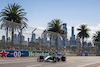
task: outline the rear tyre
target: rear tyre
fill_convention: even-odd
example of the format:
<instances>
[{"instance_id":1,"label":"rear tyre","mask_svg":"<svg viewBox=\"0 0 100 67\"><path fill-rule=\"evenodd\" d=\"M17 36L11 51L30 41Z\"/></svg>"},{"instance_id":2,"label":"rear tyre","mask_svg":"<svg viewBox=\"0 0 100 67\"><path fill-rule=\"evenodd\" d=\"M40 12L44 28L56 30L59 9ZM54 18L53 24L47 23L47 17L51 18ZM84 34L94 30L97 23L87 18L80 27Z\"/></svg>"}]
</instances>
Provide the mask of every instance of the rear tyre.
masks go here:
<instances>
[{"instance_id":1,"label":"rear tyre","mask_svg":"<svg viewBox=\"0 0 100 67\"><path fill-rule=\"evenodd\" d=\"M57 61L59 62L60 60L61 59L57 57Z\"/></svg>"},{"instance_id":2,"label":"rear tyre","mask_svg":"<svg viewBox=\"0 0 100 67\"><path fill-rule=\"evenodd\" d=\"M62 61L66 61L66 57L62 56L61 59Z\"/></svg>"},{"instance_id":3,"label":"rear tyre","mask_svg":"<svg viewBox=\"0 0 100 67\"><path fill-rule=\"evenodd\" d=\"M53 62L57 62L56 57L55 59L54 57Z\"/></svg>"}]
</instances>

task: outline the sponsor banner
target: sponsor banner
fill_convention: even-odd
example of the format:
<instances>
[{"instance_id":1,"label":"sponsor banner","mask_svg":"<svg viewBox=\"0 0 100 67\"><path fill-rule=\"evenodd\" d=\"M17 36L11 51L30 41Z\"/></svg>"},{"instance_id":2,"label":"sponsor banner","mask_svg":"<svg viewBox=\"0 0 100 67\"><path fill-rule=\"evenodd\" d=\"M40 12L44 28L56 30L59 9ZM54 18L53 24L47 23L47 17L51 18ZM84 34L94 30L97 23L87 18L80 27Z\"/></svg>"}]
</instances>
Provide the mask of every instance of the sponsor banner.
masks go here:
<instances>
[{"instance_id":1,"label":"sponsor banner","mask_svg":"<svg viewBox=\"0 0 100 67\"><path fill-rule=\"evenodd\" d=\"M79 53L79 56L87 56L89 54L85 53Z\"/></svg>"},{"instance_id":2,"label":"sponsor banner","mask_svg":"<svg viewBox=\"0 0 100 67\"><path fill-rule=\"evenodd\" d=\"M42 56L40 55L45 56L51 55L50 54L50 53L45 51L29 51L29 56Z\"/></svg>"},{"instance_id":3,"label":"sponsor banner","mask_svg":"<svg viewBox=\"0 0 100 67\"><path fill-rule=\"evenodd\" d=\"M60 55L64 55L64 52L55 52L55 54Z\"/></svg>"},{"instance_id":4,"label":"sponsor banner","mask_svg":"<svg viewBox=\"0 0 100 67\"><path fill-rule=\"evenodd\" d=\"M96 54L92 54L88 53L88 56L96 56Z\"/></svg>"},{"instance_id":5,"label":"sponsor banner","mask_svg":"<svg viewBox=\"0 0 100 67\"><path fill-rule=\"evenodd\" d=\"M0 50L0 53L1 57L24 57L28 56L28 51L24 51L14 50Z\"/></svg>"},{"instance_id":6,"label":"sponsor banner","mask_svg":"<svg viewBox=\"0 0 100 67\"><path fill-rule=\"evenodd\" d=\"M96 56L96 54L88 53L79 53L79 56Z\"/></svg>"},{"instance_id":7,"label":"sponsor banner","mask_svg":"<svg viewBox=\"0 0 100 67\"><path fill-rule=\"evenodd\" d=\"M97 56L100 56L100 53L97 53Z\"/></svg>"},{"instance_id":8,"label":"sponsor banner","mask_svg":"<svg viewBox=\"0 0 100 67\"><path fill-rule=\"evenodd\" d=\"M77 56L79 54L73 53L66 53L66 56Z\"/></svg>"}]
</instances>

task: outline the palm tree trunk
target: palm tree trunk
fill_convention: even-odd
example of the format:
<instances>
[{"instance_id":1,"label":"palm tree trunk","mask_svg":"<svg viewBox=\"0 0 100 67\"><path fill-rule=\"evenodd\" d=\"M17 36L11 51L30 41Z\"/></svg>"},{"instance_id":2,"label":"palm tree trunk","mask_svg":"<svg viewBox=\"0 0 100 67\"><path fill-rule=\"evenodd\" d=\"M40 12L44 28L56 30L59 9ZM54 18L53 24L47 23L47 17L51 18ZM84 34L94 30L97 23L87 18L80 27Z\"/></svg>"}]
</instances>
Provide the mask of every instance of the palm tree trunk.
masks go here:
<instances>
[{"instance_id":1,"label":"palm tree trunk","mask_svg":"<svg viewBox=\"0 0 100 67\"><path fill-rule=\"evenodd\" d=\"M84 38L82 38L82 48L85 48L84 47ZM82 49L82 50L83 50L84 49Z\"/></svg>"}]
</instances>

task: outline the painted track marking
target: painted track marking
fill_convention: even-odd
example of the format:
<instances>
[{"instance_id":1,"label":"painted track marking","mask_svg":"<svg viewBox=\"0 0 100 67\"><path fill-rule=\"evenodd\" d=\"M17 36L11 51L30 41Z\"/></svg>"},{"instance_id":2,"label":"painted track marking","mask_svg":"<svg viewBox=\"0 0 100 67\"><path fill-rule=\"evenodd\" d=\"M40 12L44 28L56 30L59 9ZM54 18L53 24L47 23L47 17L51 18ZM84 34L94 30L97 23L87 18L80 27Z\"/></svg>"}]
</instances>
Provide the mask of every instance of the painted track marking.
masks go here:
<instances>
[{"instance_id":1,"label":"painted track marking","mask_svg":"<svg viewBox=\"0 0 100 67\"><path fill-rule=\"evenodd\" d=\"M35 61L36 60L29 61L31 60L27 61L17 61L5 62L0 62L0 64L4 64L13 63L18 63L29 62Z\"/></svg>"},{"instance_id":2,"label":"painted track marking","mask_svg":"<svg viewBox=\"0 0 100 67\"><path fill-rule=\"evenodd\" d=\"M99 63L100 63L100 62L93 62L95 63L91 63L78 66L76 67L82 67L94 64Z\"/></svg>"},{"instance_id":3,"label":"painted track marking","mask_svg":"<svg viewBox=\"0 0 100 67\"><path fill-rule=\"evenodd\" d=\"M26 67L32 67L41 66L41 64L36 64L38 65L30 65Z\"/></svg>"}]
</instances>

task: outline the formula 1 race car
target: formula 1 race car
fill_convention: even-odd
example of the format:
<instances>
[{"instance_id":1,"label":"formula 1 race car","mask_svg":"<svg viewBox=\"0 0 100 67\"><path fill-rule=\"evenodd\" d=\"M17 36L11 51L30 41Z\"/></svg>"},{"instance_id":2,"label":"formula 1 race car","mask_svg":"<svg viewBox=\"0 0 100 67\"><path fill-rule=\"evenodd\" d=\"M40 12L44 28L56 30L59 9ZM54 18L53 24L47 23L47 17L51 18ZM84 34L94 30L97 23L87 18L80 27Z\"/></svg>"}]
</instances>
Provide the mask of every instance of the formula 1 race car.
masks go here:
<instances>
[{"instance_id":1,"label":"formula 1 race car","mask_svg":"<svg viewBox=\"0 0 100 67\"><path fill-rule=\"evenodd\" d=\"M63 57L55 56L48 56L44 58L44 56L38 56L40 57L36 60L40 62L46 61L44 62L57 62L62 61L66 61L66 57L62 56Z\"/></svg>"}]
</instances>

